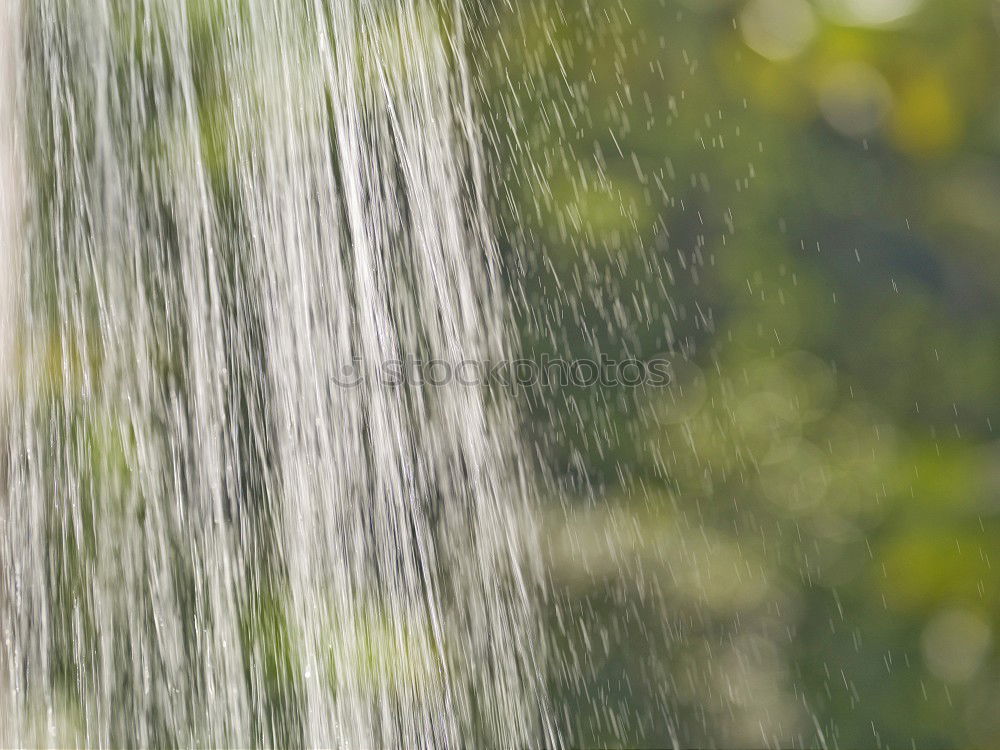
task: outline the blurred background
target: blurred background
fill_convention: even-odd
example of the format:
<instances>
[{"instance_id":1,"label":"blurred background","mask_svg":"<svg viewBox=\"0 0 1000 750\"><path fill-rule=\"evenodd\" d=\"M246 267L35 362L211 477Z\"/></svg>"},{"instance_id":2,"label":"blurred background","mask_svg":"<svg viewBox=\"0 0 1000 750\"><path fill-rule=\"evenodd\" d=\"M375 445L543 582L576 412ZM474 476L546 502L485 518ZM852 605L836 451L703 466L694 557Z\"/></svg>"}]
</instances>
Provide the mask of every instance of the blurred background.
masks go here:
<instances>
[{"instance_id":1,"label":"blurred background","mask_svg":"<svg viewBox=\"0 0 1000 750\"><path fill-rule=\"evenodd\" d=\"M675 381L668 389L546 389L526 398L546 517L543 534L555 600L548 602L554 641L552 699L571 746L992 747L1000 736L1000 674L997 650L1000 597L1000 445L993 423L1000 419L1000 2L982 0L501 0L471 3L479 79L495 176L495 202L523 348L531 356L672 357Z\"/></svg>"}]
</instances>

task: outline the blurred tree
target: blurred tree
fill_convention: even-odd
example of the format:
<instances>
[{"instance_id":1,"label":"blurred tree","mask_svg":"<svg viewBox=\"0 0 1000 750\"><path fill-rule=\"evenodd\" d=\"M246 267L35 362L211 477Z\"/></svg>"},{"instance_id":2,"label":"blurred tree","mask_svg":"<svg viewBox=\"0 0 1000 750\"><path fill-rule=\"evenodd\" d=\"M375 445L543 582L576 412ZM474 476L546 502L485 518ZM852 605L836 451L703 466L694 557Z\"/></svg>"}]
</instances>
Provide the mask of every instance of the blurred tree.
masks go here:
<instances>
[{"instance_id":1,"label":"blurred tree","mask_svg":"<svg viewBox=\"0 0 1000 750\"><path fill-rule=\"evenodd\" d=\"M565 727L576 744L989 746L996 729L997 663L990 644L1000 619L992 558L1000 551L993 421L1000 396L999 226L990 209L1000 197L997 9L991 0L747 0L548 0L529 4L479 2L486 113L492 118L500 213L526 350L568 357L674 355L676 379L670 389L557 389L537 397L532 419L552 493L550 570L567 604L552 624L563 640L555 691L571 705Z\"/></svg>"}]
</instances>

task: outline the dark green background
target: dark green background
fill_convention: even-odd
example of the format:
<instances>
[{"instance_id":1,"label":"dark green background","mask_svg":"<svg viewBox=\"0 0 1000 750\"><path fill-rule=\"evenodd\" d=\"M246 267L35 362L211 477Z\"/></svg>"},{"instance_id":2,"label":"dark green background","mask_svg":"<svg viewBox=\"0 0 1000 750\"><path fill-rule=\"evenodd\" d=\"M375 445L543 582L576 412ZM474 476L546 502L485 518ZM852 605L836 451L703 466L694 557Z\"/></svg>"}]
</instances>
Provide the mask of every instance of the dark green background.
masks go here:
<instances>
[{"instance_id":1,"label":"dark green background","mask_svg":"<svg viewBox=\"0 0 1000 750\"><path fill-rule=\"evenodd\" d=\"M584 672L579 683L556 672L554 688L571 737L580 744L785 746L990 747L1000 735L1000 685L994 643L1000 608L1000 447L994 433L1000 385L1000 90L997 76L1000 5L988 0L793 2L568 0L479 6L485 110L492 123L491 150L498 172L496 201L526 351L567 357L675 355L676 386L666 390L593 389L544 391L533 401L531 426L548 484L550 572L573 625L554 624L567 673Z\"/></svg>"}]
</instances>

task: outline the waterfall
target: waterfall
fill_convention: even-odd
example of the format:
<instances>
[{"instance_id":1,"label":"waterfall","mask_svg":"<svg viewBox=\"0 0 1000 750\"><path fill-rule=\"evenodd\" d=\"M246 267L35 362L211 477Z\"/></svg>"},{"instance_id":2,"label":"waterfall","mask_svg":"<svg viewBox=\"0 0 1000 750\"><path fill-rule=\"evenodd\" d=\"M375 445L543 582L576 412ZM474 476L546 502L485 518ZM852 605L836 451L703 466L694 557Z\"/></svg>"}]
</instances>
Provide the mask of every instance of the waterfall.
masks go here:
<instances>
[{"instance_id":1,"label":"waterfall","mask_svg":"<svg viewBox=\"0 0 1000 750\"><path fill-rule=\"evenodd\" d=\"M538 552L530 481L509 396L485 387L387 379L385 363L494 361L510 355L508 315L484 187L486 180L462 10L428 0L8 0L1 41L0 234L0 381L0 629L0 736L11 746L513 746L557 744L546 718Z\"/></svg>"}]
</instances>

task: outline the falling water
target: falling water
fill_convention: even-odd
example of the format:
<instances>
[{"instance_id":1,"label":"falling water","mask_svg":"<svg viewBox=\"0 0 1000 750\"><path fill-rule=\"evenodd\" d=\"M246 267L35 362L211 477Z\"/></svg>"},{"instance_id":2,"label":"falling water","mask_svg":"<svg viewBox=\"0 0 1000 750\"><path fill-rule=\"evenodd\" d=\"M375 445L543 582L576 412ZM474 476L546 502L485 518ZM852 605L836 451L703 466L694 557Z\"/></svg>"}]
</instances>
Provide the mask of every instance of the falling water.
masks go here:
<instances>
[{"instance_id":1,"label":"falling water","mask_svg":"<svg viewBox=\"0 0 1000 750\"><path fill-rule=\"evenodd\" d=\"M553 741L541 696L544 664L529 483L518 455L512 408L501 395L457 383L397 385L380 377L380 364L412 357L448 361L501 359L508 348L496 249L483 196L484 178L462 14L433 0L8 0L0 65L3 93L0 342L2 461L0 732L8 745L172 745L449 746L474 743L515 746Z\"/></svg>"}]
</instances>

